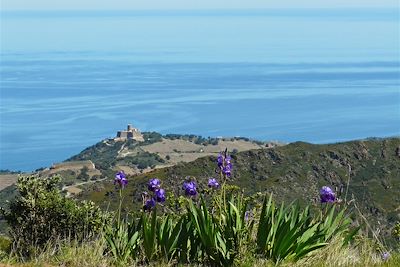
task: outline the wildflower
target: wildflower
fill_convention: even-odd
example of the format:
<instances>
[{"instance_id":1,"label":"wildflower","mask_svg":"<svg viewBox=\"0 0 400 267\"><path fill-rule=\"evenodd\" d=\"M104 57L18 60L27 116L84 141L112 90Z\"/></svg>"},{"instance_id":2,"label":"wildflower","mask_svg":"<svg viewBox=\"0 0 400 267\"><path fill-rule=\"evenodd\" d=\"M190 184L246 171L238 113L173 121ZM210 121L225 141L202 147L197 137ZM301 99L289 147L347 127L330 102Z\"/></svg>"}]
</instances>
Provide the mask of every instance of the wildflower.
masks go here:
<instances>
[{"instance_id":1,"label":"wildflower","mask_svg":"<svg viewBox=\"0 0 400 267\"><path fill-rule=\"evenodd\" d=\"M231 156L227 155L225 158L225 161L226 165L230 165L231 168Z\"/></svg>"},{"instance_id":2,"label":"wildflower","mask_svg":"<svg viewBox=\"0 0 400 267\"><path fill-rule=\"evenodd\" d=\"M218 157L217 158L217 163L218 167L222 173L223 174L230 178L231 174L231 171L232 167L231 158L229 155L228 156L226 151L223 153L219 153Z\"/></svg>"},{"instance_id":3,"label":"wildflower","mask_svg":"<svg viewBox=\"0 0 400 267\"><path fill-rule=\"evenodd\" d=\"M152 198L150 199L148 199L145 203L143 207L144 212L145 211L147 210L150 211L154 206L155 208L156 203L154 199Z\"/></svg>"},{"instance_id":4,"label":"wildflower","mask_svg":"<svg viewBox=\"0 0 400 267\"><path fill-rule=\"evenodd\" d=\"M184 182L183 186L183 190L185 190L185 194L189 196L193 196L197 195L197 186L195 182L191 181L192 182Z\"/></svg>"},{"instance_id":5,"label":"wildflower","mask_svg":"<svg viewBox=\"0 0 400 267\"><path fill-rule=\"evenodd\" d=\"M224 163L224 158L222 154L220 153L219 152L217 159L217 164L219 168L222 168Z\"/></svg>"},{"instance_id":6,"label":"wildflower","mask_svg":"<svg viewBox=\"0 0 400 267\"><path fill-rule=\"evenodd\" d=\"M126 178L126 174L122 171L120 171L115 175L114 184L114 185L118 184L119 185L123 188L127 185L128 181Z\"/></svg>"},{"instance_id":7,"label":"wildflower","mask_svg":"<svg viewBox=\"0 0 400 267\"><path fill-rule=\"evenodd\" d=\"M148 184L148 190L153 192L157 189L160 188L160 184L161 184L160 180L156 178L153 178L152 180L151 178Z\"/></svg>"},{"instance_id":8,"label":"wildflower","mask_svg":"<svg viewBox=\"0 0 400 267\"><path fill-rule=\"evenodd\" d=\"M227 166L225 166L222 170L223 174L224 174L228 177L232 176L231 175L231 167Z\"/></svg>"},{"instance_id":9,"label":"wildflower","mask_svg":"<svg viewBox=\"0 0 400 267\"><path fill-rule=\"evenodd\" d=\"M392 255L388 252L383 252L385 253L382 253L381 257L383 261L387 261L390 257Z\"/></svg>"},{"instance_id":10,"label":"wildflower","mask_svg":"<svg viewBox=\"0 0 400 267\"><path fill-rule=\"evenodd\" d=\"M321 203L327 203L327 202L331 203L335 202L336 196L335 198L335 194L331 188L327 186L323 186L320 191L320 199Z\"/></svg>"},{"instance_id":11,"label":"wildflower","mask_svg":"<svg viewBox=\"0 0 400 267\"><path fill-rule=\"evenodd\" d=\"M218 181L214 178L209 178L208 183L208 187L211 188L218 188L219 186L219 185Z\"/></svg>"},{"instance_id":12,"label":"wildflower","mask_svg":"<svg viewBox=\"0 0 400 267\"><path fill-rule=\"evenodd\" d=\"M155 198L157 202L164 202L166 200L165 191L164 189L160 188L161 189L156 189L155 192Z\"/></svg>"}]
</instances>

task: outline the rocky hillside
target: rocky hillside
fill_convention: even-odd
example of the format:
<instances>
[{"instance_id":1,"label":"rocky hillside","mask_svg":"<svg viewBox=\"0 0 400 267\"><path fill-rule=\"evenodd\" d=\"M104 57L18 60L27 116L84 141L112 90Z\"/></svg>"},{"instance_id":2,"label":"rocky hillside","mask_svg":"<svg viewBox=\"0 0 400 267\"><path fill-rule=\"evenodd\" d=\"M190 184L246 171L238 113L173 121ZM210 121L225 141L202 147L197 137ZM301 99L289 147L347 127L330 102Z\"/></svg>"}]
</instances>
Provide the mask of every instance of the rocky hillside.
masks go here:
<instances>
[{"instance_id":1,"label":"rocky hillside","mask_svg":"<svg viewBox=\"0 0 400 267\"><path fill-rule=\"evenodd\" d=\"M322 185L329 185L333 187L341 199L345 200L347 184L349 181L349 188L347 194L347 201L352 203L351 209L355 209L354 203L375 229L382 228L383 234L387 235L391 225L400 218L400 138L390 138L386 139L373 139L325 145L317 145L301 142L297 142L284 146L239 152L232 155L234 167L231 183L239 186L248 194L259 192L273 192L277 199L286 202L298 200L302 203L311 203L319 206L318 191ZM150 177L159 177L168 191L175 195L182 193L180 189L182 183L186 176L194 176L204 189L208 177L215 176L215 155L198 159L192 162L179 164L175 166L156 170L152 172L131 177L129 184L125 192L126 196L124 206L128 209L137 209L140 204L141 192L145 190L146 182ZM92 199L104 207L115 204L116 193L111 180L99 183L87 187L79 197Z\"/></svg>"},{"instance_id":2,"label":"rocky hillside","mask_svg":"<svg viewBox=\"0 0 400 267\"><path fill-rule=\"evenodd\" d=\"M124 168L129 171L139 167L131 159L136 156L152 155L164 161L157 169L148 168L129 175L129 184L125 191L125 210L138 210L141 205L141 193L145 190L147 180L151 177L157 177L163 180L163 185L170 194L175 196L181 194L181 185L187 175L193 176L205 190L207 177L216 176L215 163L217 152L226 146L232 155L234 167L231 183L240 187L247 195L259 192L273 192L277 200L287 202L295 200L308 204L319 205L318 191L321 186L328 185L333 187L341 199L345 200L347 184L349 182L347 201L352 203L351 209L355 209L354 203L375 229L382 228L382 233L387 236L391 225L400 218L400 138L372 139L332 144L320 145L298 142L283 146L267 147L263 144L246 140L221 140L216 143L209 139L201 139L185 140L186 137L161 137L157 141L139 145L135 143L118 143L114 144L102 142L85 150L70 160L86 162L90 160L99 170L104 180L79 183L79 198L92 200L105 208L114 208L117 195L112 182L114 173L118 168ZM3 203L13 195L13 187L0 191L0 202ZM87 173L94 171L88 167ZM182 158L187 160L176 160Z\"/></svg>"}]
</instances>

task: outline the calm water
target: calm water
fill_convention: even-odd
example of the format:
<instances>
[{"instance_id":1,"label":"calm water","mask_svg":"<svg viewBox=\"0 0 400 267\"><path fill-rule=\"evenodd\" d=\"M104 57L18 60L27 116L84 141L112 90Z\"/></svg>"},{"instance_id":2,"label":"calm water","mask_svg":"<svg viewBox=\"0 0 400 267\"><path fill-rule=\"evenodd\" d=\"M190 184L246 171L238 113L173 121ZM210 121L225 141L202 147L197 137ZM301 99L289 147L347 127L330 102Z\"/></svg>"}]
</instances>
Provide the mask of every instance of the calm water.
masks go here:
<instances>
[{"instance_id":1,"label":"calm water","mask_svg":"<svg viewBox=\"0 0 400 267\"><path fill-rule=\"evenodd\" d=\"M1 46L0 169L31 170L63 160L102 139L113 136L130 122L144 131L156 131L164 133L193 133L205 136L245 136L263 140L304 141L323 143L375 136L379 137L400 135L399 13L393 10L249 10L245 11L161 12L156 11L140 12L8 13L1 16Z\"/></svg>"}]
</instances>

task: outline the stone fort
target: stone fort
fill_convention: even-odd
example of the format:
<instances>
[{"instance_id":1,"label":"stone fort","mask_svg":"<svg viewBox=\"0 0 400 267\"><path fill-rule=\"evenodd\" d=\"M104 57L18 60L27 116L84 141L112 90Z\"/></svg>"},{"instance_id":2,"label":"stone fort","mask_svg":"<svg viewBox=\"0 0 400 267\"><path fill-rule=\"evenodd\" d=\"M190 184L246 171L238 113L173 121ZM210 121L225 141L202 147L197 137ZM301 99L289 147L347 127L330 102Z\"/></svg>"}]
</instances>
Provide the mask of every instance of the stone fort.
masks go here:
<instances>
[{"instance_id":1,"label":"stone fort","mask_svg":"<svg viewBox=\"0 0 400 267\"><path fill-rule=\"evenodd\" d=\"M130 125L129 123L126 130L118 131L115 139L117 140L121 140L132 139L134 140L143 142L144 140L143 136L139 130L139 129L132 127L131 123Z\"/></svg>"}]
</instances>

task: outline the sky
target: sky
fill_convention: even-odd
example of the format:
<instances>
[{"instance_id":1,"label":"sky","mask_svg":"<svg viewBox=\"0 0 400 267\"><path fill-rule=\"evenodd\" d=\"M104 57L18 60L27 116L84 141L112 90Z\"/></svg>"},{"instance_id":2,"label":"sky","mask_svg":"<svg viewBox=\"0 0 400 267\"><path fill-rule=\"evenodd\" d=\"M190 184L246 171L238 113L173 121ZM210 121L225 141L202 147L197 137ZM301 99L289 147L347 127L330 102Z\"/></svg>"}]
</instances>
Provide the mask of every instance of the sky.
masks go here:
<instances>
[{"instance_id":1,"label":"sky","mask_svg":"<svg viewBox=\"0 0 400 267\"><path fill-rule=\"evenodd\" d=\"M276 1L268 0L200 0L0 0L0 6L2 11L26 10L102 10L106 9L119 10L164 9L193 9L244 8L335 8L366 8L375 7L388 8L399 7L399 0L274 0Z\"/></svg>"}]
</instances>

